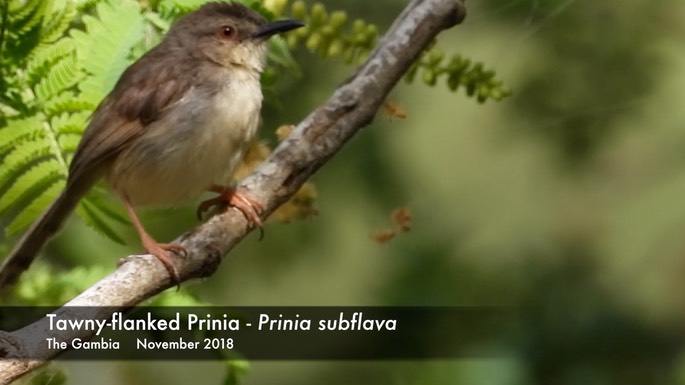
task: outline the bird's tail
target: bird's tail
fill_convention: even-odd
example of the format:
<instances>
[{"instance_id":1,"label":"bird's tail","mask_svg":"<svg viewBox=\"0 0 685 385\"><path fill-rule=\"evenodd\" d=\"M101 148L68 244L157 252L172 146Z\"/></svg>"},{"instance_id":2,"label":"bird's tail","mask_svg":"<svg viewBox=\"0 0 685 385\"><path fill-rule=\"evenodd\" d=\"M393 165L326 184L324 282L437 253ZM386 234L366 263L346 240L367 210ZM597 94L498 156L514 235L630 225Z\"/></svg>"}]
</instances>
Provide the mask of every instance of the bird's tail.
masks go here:
<instances>
[{"instance_id":1,"label":"bird's tail","mask_svg":"<svg viewBox=\"0 0 685 385\"><path fill-rule=\"evenodd\" d=\"M83 194L76 194L65 189L48 208L33 224L17 243L14 248L5 259L0 270L0 291L5 291L11 287L18 279L23 272L28 269L38 253L48 240L58 232L66 220L77 205L82 195Z\"/></svg>"}]
</instances>

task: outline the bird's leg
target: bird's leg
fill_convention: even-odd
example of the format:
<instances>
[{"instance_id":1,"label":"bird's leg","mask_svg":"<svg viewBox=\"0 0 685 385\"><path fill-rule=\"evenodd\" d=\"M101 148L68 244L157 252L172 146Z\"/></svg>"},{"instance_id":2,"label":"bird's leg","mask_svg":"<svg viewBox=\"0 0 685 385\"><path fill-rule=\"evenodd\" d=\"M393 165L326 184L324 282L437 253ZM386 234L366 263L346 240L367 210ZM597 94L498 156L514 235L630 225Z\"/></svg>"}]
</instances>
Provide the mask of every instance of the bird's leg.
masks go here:
<instances>
[{"instance_id":1,"label":"bird's leg","mask_svg":"<svg viewBox=\"0 0 685 385\"><path fill-rule=\"evenodd\" d=\"M261 203L248 195L238 192L235 188L229 187L225 187L218 185L213 185L207 190L221 195L214 198L203 201L198 207L197 212L198 218L202 219L202 214L214 206L231 206L241 211L248 221L249 225L255 227L261 227L262 223L260 215L263 211Z\"/></svg>"},{"instance_id":2,"label":"bird's leg","mask_svg":"<svg viewBox=\"0 0 685 385\"><path fill-rule=\"evenodd\" d=\"M152 238L146 231L134 210L128 197L124 197L124 203L128 214L132 222L138 233L145 251L155 256L166 268L173 282L180 284L180 275L174 263L170 252L176 253L182 256L185 256L186 252L185 248L179 244L171 243L167 244L159 243Z\"/></svg>"}]
</instances>

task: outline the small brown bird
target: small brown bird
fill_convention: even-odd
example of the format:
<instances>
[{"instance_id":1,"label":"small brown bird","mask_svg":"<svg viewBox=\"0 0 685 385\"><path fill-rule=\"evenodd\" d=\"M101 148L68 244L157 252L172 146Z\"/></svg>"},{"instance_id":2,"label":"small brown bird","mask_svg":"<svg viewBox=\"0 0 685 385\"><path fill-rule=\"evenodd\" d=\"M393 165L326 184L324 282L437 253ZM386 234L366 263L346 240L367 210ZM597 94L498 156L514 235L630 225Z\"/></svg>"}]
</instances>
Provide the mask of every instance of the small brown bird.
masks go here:
<instances>
[{"instance_id":1,"label":"small brown bird","mask_svg":"<svg viewBox=\"0 0 685 385\"><path fill-rule=\"evenodd\" d=\"M265 65L268 37L303 26L300 21L284 20L268 23L261 15L239 3L208 3L177 21L170 29L161 43L144 55L124 72L111 92L96 109L74 155L65 189L19 241L0 269L0 289L13 284L50 237L56 234L80 200L100 178L105 178L112 190L121 198L147 252L154 255L165 265L172 279L178 282L180 278L170 253L186 253L181 245L157 243L144 229L133 208L138 205L169 207L191 200L208 190L219 193L219 198L203 202L202 209L217 203L225 203L240 209L252 225L261 225L259 202L228 187L248 145L256 134L262 101L260 75Z\"/></svg>"}]
</instances>

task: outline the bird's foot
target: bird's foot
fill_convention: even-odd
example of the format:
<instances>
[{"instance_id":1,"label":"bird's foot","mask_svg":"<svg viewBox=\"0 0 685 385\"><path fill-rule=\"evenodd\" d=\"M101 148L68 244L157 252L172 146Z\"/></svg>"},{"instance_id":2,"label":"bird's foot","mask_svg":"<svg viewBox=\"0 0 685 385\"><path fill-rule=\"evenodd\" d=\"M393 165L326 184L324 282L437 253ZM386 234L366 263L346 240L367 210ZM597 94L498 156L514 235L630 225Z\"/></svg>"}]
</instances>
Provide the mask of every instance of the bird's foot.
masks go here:
<instances>
[{"instance_id":1,"label":"bird's foot","mask_svg":"<svg viewBox=\"0 0 685 385\"><path fill-rule=\"evenodd\" d=\"M218 206L222 208L226 206L231 206L242 212L251 227L262 228L262 221L260 216L264 210L260 202L253 198L232 188L222 188L219 191L216 186L209 190L221 194L217 197L203 201L198 207L197 212L198 218L202 220L202 215L213 207Z\"/></svg>"},{"instance_id":2,"label":"bird's foot","mask_svg":"<svg viewBox=\"0 0 685 385\"><path fill-rule=\"evenodd\" d=\"M179 286L181 281L179 272L174 262L171 253L174 253L184 258L187 254L186 249L181 245L174 243L159 243L150 237L145 237L142 240L145 251L154 256L162 263L169 273L171 280Z\"/></svg>"}]
</instances>

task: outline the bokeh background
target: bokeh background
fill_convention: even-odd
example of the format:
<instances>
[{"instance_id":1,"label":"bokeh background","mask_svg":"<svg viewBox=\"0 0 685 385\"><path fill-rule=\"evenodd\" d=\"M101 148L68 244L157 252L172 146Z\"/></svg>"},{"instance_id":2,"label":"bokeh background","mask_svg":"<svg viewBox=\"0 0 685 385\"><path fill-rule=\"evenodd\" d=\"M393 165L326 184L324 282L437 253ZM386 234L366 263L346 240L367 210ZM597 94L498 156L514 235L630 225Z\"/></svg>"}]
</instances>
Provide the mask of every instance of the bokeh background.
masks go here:
<instances>
[{"instance_id":1,"label":"bokeh background","mask_svg":"<svg viewBox=\"0 0 685 385\"><path fill-rule=\"evenodd\" d=\"M318 215L308 220L267 226L263 242L252 235L230 254L214 277L186 285L201 298L219 305L414 305L535 307L538 311L527 322L522 338L503 358L404 362L253 362L244 384L663 384L685 384L685 352L681 343L685 322L685 113L682 94L685 87L685 2L637 0L467 0L468 16L463 24L442 34L437 44L447 53L459 53L496 70L514 94L503 101L482 104L444 86L400 85L389 98L407 111L406 120L380 115L313 178L318 190ZM303 72L280 84L281 107L271 103L264 110L264 139L274 142L273 130L281 124L298 122L355 69L335 60L323 61L303 51L295 53ZM222 363L146 363L66 362L73 383L128 384L221 383L225 371ZM74 219L65 233L49 247L48 254L68 255L65 264L113 264L116 258L137 251L138 243L131 228L129 246L115 246ZM323 1L329 10L340 9L386 28L407 2L398 0ZM170 239L194 225L192 207L166 212L150 212L144 219L157 239ZM391 226L390 213L399 206L411 209L413 228L382 245L370 239L369 234Z\"/></svg>"}]
</instances>

